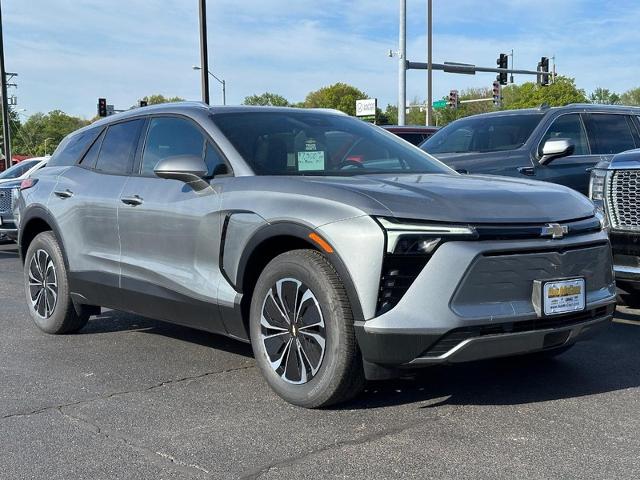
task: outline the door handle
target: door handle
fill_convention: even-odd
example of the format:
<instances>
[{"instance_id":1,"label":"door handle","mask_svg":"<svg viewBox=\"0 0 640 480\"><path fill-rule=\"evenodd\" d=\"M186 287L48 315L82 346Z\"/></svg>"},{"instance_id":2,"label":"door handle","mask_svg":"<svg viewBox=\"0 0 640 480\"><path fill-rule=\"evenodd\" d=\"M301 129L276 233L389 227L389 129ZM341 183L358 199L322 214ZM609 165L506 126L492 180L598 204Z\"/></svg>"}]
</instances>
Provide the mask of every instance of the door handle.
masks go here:
<instances>
[{"instance_id":1,"label":"door handle","mask_svg":"<svg viewBox=\"0 0 640 480\"><path fill-rule=\"evenodd\" d=\"M54 194L58 197L62 199L66 199L72 197L74 194L71 190L67 189L63 191L54 191Z\"/></svg>"},{"instance_id":2,"label":"door handle","mask_svg":"<svg viewBox=\"0 0 640 480\"><path fill-rule=\"evenodd\" d=\"M125 197L121 198L121 202L127 205L134 206L138 206L142 204L143 203L143 199L139 196L138 195L134 195L130 197Z\"/></svg>"},{"instance_id":3,"label":"door handle","mask_svg":"<svg viewBox=\"0 0 640 480\"><path fill-rule=\"evenodd\" d=\"M517 171L523 175L530 176L535 176L535 169L532 167L519 167Z\"/></svg>"}]
</instances>

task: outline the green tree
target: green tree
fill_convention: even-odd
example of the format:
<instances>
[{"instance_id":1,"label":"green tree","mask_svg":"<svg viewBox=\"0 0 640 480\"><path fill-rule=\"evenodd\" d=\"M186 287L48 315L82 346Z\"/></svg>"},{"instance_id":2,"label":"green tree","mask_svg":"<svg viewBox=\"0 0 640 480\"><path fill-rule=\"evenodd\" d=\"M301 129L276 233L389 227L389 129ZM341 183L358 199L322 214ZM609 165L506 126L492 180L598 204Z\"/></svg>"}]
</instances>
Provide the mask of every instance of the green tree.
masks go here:
<instances>
[{"instance_id":1,"label":"green tree","mask_svg":"<svg viewBox=\"0 0 640 480\"><path fill-rule=\"evenodd\" d=\"M309 93L302 105L307 108L327 108L339 110L354 117L356 113L356 100L369 98L364 92L353 86L343 83L335 83L337 84L322 88L316 91Z\"/></svg>"},{"instance_id":2,"label":"green tree","mask_svg":"<svg viewBox=\"0 0 640 480\"><path fill-rule=\"evenodd\" d=\"M13 139L13 152L18 154L38 156L51 153L65 136L78 129L90 123L86 120L77 117L68 115L60 110L54 110L47 114L37 113L29 117L17 132Z\"/></svg>"},{"instance_id":3,"label":"green tree","mask_svg":"<svg viewBox=\"0 0 640 480\"><path fill-rule=\"evenodd\" d=\"M590 96L590 101L595 104L609 105L613 105L620 104L621 96L605 88L597 87L594 92Z\"/></svg>"},{"instance_id":4,"label":"green tree","mask_svg":"<svg viewBox=\"0 0 640 480\"><path fill-rule=\"evenodd\" d=\"M269 92L265 92L265 93L257 95L246 96L243 102L244 105L265 106L277 106L284 107L291 106L288 100L282 96L274 93Z\"/></svg>"},{"instance_id":5,"label":"green tree","mask_svg":"<svg viewBox=\"0 0 640 480\"><path fill-rule=\"evenodd\" d=\"M512 109L535 108L543 104L551 106L562 106L574 103L584 103L588 102L585 91L577 88L574 79L566 77L559 76L554 83L548 86L540 86L532 82L528 82L520 85L509 85L503 89L503 109Z\"/></svg>"},{"instance_id":6,"label":"green tree","mask_svg":"<svg viewBox=\"0 0 640 480\"><path fill-rule=\"evenodd\" d=\"M143 97L142 100L147 102L148 105L154 105L166 103L181 102L185 100L179 96L171 97L166 97L161 94L154 94L147 96Z\"/></svg>"},{"instance_id":7,"label":"green tree","mask_svg":"<svg viewBox=\"0 0 640 480\"><path fill-rule=\"evenodd\" d=\"M635 88L627 91L622 94L620 98L620 103L624 105L635 106L640 106L640 88Z\"/></svg>"}]
</instances>

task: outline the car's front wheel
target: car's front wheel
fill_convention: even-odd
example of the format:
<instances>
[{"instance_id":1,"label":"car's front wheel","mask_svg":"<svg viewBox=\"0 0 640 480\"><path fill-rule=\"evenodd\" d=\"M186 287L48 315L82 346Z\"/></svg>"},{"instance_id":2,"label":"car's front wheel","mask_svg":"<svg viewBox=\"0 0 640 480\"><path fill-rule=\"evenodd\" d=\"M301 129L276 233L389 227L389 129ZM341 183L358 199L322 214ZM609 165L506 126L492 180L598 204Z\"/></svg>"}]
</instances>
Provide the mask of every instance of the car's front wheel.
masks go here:
<instances>
[{"instance_id":1,"label":"car's front wheel","mask_svg":"<svg viewBox=\"0 0 640 480\"><path fill-rule=\"evenodd\" d=\"M288 402L308 408L327 406L348 400L360 392L364 384L363 368L354 333L352 311L343 284L331 264L318 252L311 250L297 250L282 254L270 262L260 276L253 293L250 318L251 340L257 363L271 388Z\"/></svg>"},{"instance_id":2,"label":"car's front wheel","mask_svg":"<svg viewBox=\"0 0 640 480\"><path fill-rule=\"evenodd\" d=\"M71 299L67 273L61 249L56 238L52 232L43 232L36 236L29 246L25 259L24 269L25 287L29 312L35 324L43 331L52 334L63 334L77 332L88 322L89 312L81 308L77 310Z\"/></svg>"}]
</instances>

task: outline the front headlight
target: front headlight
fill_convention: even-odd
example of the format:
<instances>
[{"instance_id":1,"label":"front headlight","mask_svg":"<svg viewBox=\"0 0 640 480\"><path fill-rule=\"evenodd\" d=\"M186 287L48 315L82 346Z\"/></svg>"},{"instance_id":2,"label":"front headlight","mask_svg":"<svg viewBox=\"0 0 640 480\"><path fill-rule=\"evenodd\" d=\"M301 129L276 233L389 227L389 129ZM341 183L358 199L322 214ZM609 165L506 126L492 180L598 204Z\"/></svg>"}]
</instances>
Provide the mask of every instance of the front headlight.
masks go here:
<instances>
[{"instance_id":1,"label":"front headlight","mask_svg":"<svg viewBox=\"0 0 640 480\"><path fill-rule=\"evenodd\" d=\"M441 243L446 240L468 240L477 238L477 232L473 227L467 226L449 225L433 223L405 222L393 218L380 217L376 218L384 229L387 237L387 245L386 249L388 254L407 255L429 255L434 252Z\"/></svg>"},{"instance_id":2,"label":"front headlight","mask_svg":"<svg viewBox=\"0 0 640 480\"><path fill-rule=\"evenodd\" d=\"M604 202L606 180L608 169L607 171L608 162L599 162L591 172L589 190L589 197L595 202Z\"/></svg>"}]
</instances>

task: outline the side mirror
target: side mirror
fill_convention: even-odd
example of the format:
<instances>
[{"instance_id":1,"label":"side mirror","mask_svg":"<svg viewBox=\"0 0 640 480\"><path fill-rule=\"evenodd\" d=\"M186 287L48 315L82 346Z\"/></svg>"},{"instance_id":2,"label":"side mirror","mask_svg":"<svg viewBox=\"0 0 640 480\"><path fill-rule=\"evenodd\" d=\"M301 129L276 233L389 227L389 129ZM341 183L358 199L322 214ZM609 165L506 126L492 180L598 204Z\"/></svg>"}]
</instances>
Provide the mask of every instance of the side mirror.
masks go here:
<instances>
[{"instance_id":1,"label":"side mirror","mask_svg":"<svg viewBox=\"0 0 640 480\"><path fill-rule=\"evenodd\" d=\"M202 190L210 185L203 179L207 174L207 169L206 165L201 157L193 155L181 155L177 156L168 157L160 161L155 167L154 172L160 178L177 180L188 184L197 191Z\"/></svg>"},{"instance_id":2,"label":"side mirror","mask_svg":"<svg viewBox=\"0 0 640 480\"><path fill-rule=\"evenodd\" d=\"M572 155L575 150L575 146L571 140L565 139L550 139L545 142L542 149L542 156L539 162L542 165L547 165L556 159Z\"/></svg>"}]
</instances>

